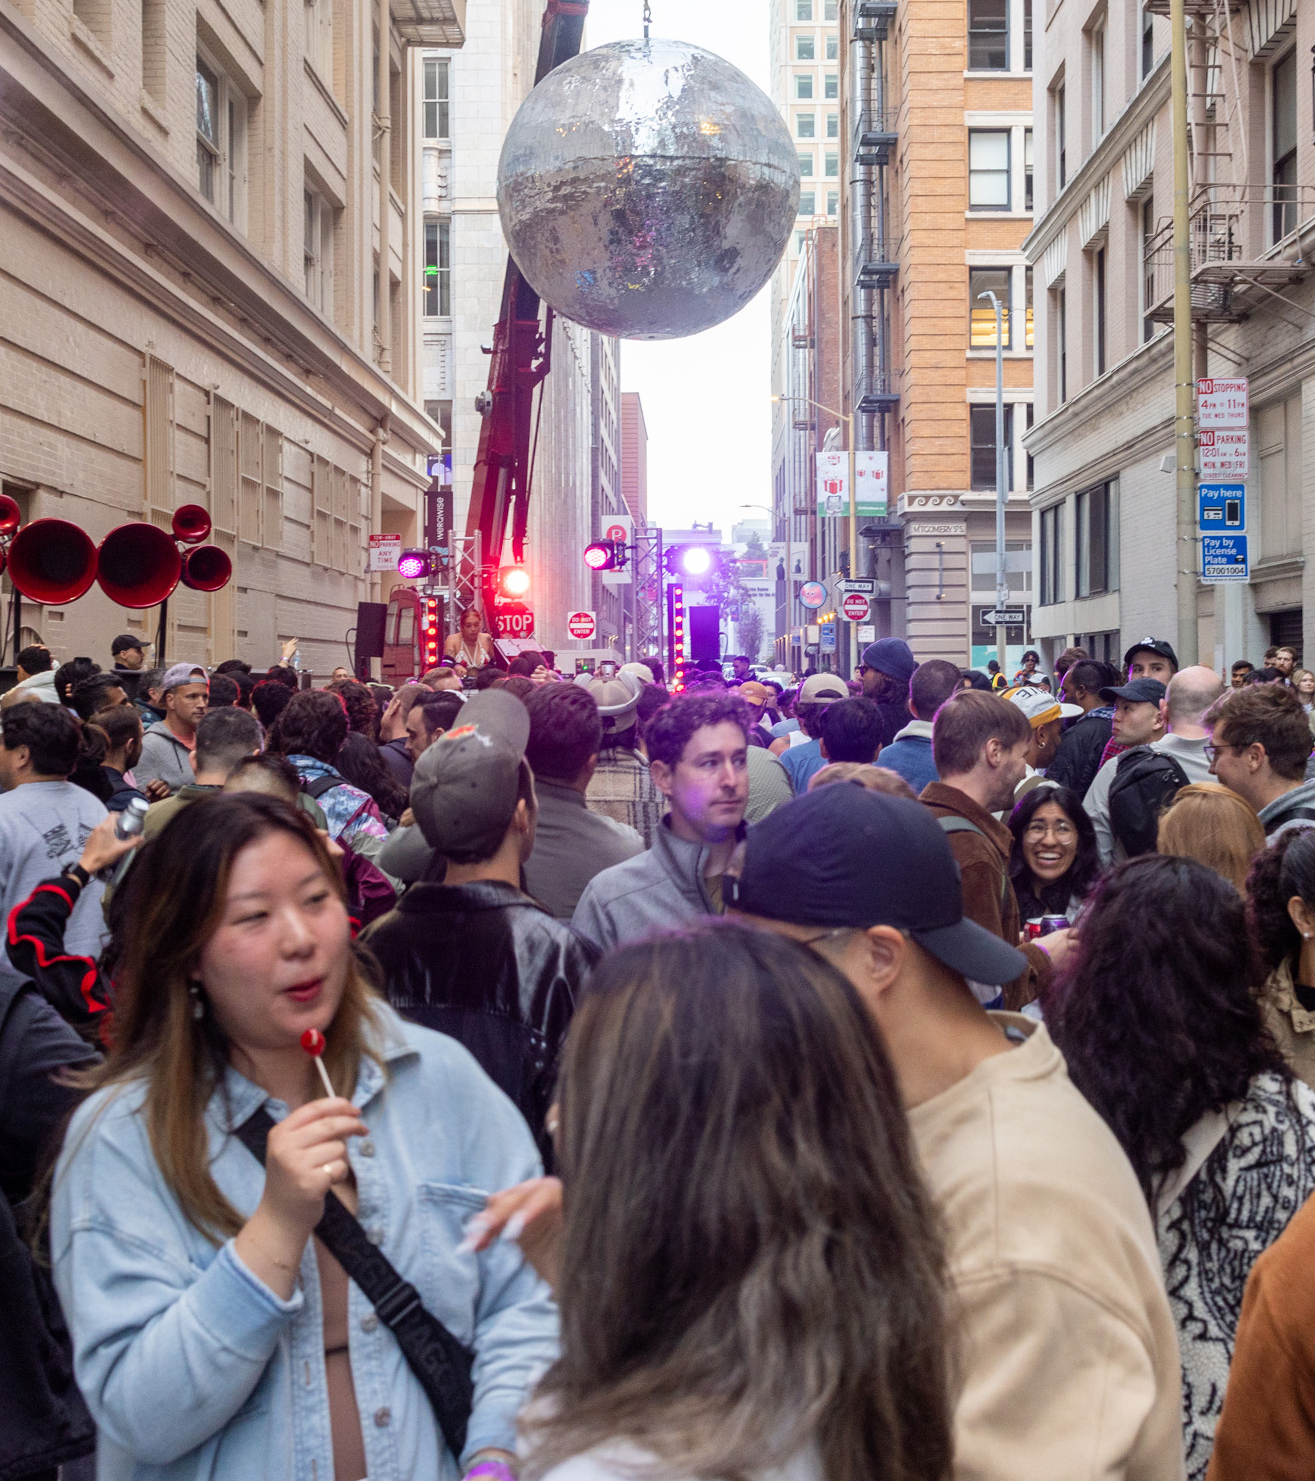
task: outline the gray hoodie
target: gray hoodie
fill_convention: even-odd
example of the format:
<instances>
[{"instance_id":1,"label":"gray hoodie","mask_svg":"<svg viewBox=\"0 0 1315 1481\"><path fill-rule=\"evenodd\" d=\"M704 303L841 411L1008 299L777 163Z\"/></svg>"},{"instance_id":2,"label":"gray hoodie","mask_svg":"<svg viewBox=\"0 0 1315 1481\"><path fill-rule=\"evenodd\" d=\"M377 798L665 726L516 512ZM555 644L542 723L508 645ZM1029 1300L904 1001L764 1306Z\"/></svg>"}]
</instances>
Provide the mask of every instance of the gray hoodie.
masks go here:
<instances>
[{"instance_id":1,"label":"gray hoodie","mask_svg":"<svg viewBox=\"0 0 1315 1481\"><path fill-rule=\"evenodd\" d=\"M655 831L651 848L594 876L584 888L571 923L575 930L605 951L624 943L664 931L676 929L691 919L719 913L704 884L704 872L710 850L708 845L681 840L672 831L669 815Z\"/></svg>"},{"instance_id":2,"label":"gray hoodie","mask_svg":"<svg viewBox=\"0 0 1315 1481\"><path fill-rule=\"evenodd\" d=\"M1280 796L1260 810L1258 817L1264 829L1267 843L1272 843L1285 832L1295 829L1315 827L1315 780L1308 780Z\"/></svg>"},{"instance_id":3,"label":"gray hoodie","mask_svg":"<svg viewBox=\"0 0 1315 1481\"><path fill-rule=\"evenodd\" d=\"M177 738L163 721L146 731L143 738L141 758L132 770L137 786L144 790L148 782L159 778L166 782L172 792L195 781L195 773L191 763L191 750Z\"/></svg>"}]
</instances>

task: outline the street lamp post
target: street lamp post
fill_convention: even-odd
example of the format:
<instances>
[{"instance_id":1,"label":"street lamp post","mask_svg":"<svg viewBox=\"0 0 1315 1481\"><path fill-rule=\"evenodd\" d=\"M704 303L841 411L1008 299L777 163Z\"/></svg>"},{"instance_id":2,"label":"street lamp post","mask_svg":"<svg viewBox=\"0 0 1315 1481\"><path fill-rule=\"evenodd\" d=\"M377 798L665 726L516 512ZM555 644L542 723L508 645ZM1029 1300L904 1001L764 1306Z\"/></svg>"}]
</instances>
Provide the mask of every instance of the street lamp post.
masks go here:
<instances>
[{"instance_id":1,"label":"street lamp post","mask_svg":"<svg viewBox=\"0 0 1315 1481\"><path fill-rule=\"evenodd\" d=\"M798 401L813 407L844 423L846 427L848 454L848 493L849 555L850 577L858 576L856 484L856 456L853 417L828 407L809 398L797 396L772 396L775 401ZM793 590L791 585L788 617L793 623ZM789 537L789 527L787 523L787 540ZM787 575L791 574L787 565Z\"/></svg>"},{"instance_id":2,"label":"street lamp post","mask_svg":"<svg viewBox=\"0 0 1315 1481\"><path fill-rule=\"evenodd\" d=\"M1004 439L1003 362L1003 312L1001 302L994 292L989 290L978 295L979 299L989 299L994 307L996 330L995 476L996 494L996 607L1002 611L1007 605L1009 596L1006 569L1006 459ZM1008 680L1006 661L1007 627L996 623L997 660L1001 674Z\"/></svg>"}]
</instances>

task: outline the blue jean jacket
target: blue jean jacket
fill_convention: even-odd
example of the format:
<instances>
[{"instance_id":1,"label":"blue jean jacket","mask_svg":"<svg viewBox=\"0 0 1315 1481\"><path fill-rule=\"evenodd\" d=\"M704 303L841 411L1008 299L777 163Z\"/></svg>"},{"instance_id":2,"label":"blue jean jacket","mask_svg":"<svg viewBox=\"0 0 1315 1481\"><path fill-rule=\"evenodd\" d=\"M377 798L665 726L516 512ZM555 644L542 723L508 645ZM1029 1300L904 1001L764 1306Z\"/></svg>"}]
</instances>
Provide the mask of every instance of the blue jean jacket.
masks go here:
<instances>
[{"instance_id":1,"label":"blue jean jacket","mask_svg":"<svg viewBox=\"0 0 1315 1481\"><path fill-rule=\"evenodd\" d=\"M318 1269L309 1240L292 1299L283 1302L242 1264L230 1241L219 1247L187 1222L156 1166L141 1111L145 1089L132 1085L99 1091L74 1116L57 1166L50 1219L54 1277L73 1338L76 1376L99 1428L97 1481L334 1481ZM498 1243L481 1255L456 1253L465 1222L491 1192L540 1173L535 1145L519 1112L456 1040L409 1024L381 1006L383 1064L364 1058L354 1097L370 1135L348 1141L359 1197L358 1218L395 1267L418 1288L427 1308L477 1354L466 1455L489 1445L515 1449L515 1415L557 1349L557 1312L550 1294L512 1244ZM394 1339L354 1283L349 1284L349 1353L371 1481L455 1481L461 1470L445 1445L427 1399ZM264 1169L230 1132L263 1103L277 1121L288 1109L231 1069L207 1110L212 1176L243 1217L254 1212L263 1190Z\"/></svg>"}]
</instances>

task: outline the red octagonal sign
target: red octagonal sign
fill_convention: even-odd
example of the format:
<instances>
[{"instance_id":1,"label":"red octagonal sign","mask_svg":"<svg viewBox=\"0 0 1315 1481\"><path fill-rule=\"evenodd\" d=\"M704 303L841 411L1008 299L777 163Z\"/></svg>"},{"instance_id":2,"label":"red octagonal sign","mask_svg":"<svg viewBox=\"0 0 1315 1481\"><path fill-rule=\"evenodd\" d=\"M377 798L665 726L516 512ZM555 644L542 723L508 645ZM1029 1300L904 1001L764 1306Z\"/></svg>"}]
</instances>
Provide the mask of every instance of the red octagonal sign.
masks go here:
<instances>
[{"instance_id":1,"label":"red octagonal sign","mask_svg":"<svg viewBox=\"0 0 1315 1481\"><path fill-rule=\"evenodd\" d=\"M842 608L845 617L849 620L855 622L862 622L868 617L870 604L868 597L862 593L856 592L846 593L843 599Z\"/></svg>"},{"instance_id":2,"label":"red octagonal sign","mask_svg":"<svg viewBox=\"0 0 1315 1481\"><path fill-rule=\"evenodd\" d=\"M567 615L567 632L572 639L583 640L592 639L596 633L596 620L594 611L576 611Z\"/></svg>"}]
</instances>

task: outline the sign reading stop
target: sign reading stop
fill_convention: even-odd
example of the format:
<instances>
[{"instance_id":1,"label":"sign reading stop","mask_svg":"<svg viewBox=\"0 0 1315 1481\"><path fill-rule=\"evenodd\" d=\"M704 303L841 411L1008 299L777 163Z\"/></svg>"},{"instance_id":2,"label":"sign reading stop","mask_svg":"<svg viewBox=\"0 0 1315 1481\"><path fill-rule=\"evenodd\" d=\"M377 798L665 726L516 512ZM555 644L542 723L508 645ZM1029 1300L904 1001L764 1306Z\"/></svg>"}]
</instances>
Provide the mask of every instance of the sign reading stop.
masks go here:
<instances>
[{"instance_id":1,"label":"sign reading stop","mask_svg":"<svg viewBox=\"0 0 1315 1481\"><path fill-rule=\"evenodd\" d=\"M567 614L567 630L570 637L577 640L589 640L594 638L596 634L596 614L592 611L578 611Z\"/></svg>"},{"instance_id":2,"label":"sign reading stop","mask_svg":"<svg viewBox=\"0 0 1315 1481\"><path fill-rule=\"evenodd\" d=\"M870 604L868 596L859 592L850 592L843 597L842 610L846 618L852 622L863 622L868 619Z\"/></svg>"},{"instance_id":3,"label":"sign reading stop","mask_svg":"<svg viewBox=\"0 0 1315 1481\"><path fill-rule=\"evenodd\" d=\"M532 610L523 603L499 603L494 606L494 616L497 636L516 639L530 638L534 631L534 615Z\"/></svg>"}]
</instances>

